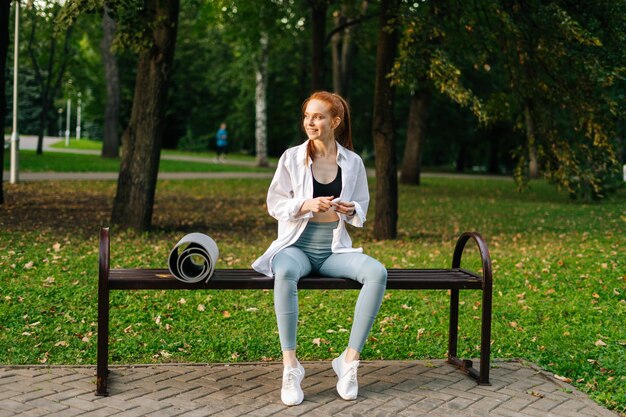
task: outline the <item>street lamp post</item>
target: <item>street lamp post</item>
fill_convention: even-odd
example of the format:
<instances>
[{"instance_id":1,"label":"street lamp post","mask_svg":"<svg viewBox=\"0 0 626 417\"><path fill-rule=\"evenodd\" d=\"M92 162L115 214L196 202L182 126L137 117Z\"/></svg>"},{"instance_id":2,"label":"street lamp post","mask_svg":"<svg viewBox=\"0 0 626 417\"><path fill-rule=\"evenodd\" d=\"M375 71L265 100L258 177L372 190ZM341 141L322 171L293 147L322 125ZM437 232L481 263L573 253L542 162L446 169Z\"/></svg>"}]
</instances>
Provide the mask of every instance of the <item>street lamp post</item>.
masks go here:
<instances>
[{"instance_id":1,"label":"street lamp post","mask_svg":"<svg viewBox=\"0 0 626 417\"><path fill-rule=\"evenodd\" d=\"M77 108L77 112L76 133L76 140L80 140L81 136L81 92L78 92Z\"/></svg>"},{"instance_id":2,"label":"street lamp post","mask_svg":"<svg viewBox=\"0 0 626 417\"><path fill-rule=\"evenodd\" d=\"M18 121L18 71L19 21L19 0L15 0L15 24L14 47L14 64L13 97L13 120L11 140L10 159L10 183L15 185L18 181L19 173L19 144Z\"/></svg>"},{"instance_id":3,"label":"street lamp post","mask_svg":"<svg viewBox=\"0 0 626 417\"><path fill-rule=\"evenodd\" d=\"M67 104L66 126L65 135L65 146L68 147L69 145L70 137L70 133L71 113L71 99L69 98L68 97Z\"/></svg>"}]
</instances>

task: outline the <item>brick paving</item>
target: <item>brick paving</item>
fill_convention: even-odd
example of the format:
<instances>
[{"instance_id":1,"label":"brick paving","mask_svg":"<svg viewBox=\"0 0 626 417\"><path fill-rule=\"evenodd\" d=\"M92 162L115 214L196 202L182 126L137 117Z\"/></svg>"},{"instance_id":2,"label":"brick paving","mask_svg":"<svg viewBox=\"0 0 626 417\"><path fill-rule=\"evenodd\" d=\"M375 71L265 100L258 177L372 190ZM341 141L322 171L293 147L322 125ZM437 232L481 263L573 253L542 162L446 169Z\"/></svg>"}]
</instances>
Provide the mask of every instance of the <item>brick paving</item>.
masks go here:
<instances>
[{"instance_id":1,"label":"brick paving","mask_svg":"<svg viewBox=\"0 0 626 417\"><path fill-rule=\"evenodd\" d=\"M165 416L290 416L325 417L330 416L417 417L421 416L450 417L464 416L547 417L565 416L570 417L617 417L615 413L601 407L576 389L534 366L516 361L495 361L491 373L492 386L481 386L452 366L441 360L427 361L363 361L359 370L359 398L350 402L340 399L335 390L336 379L329 362L303 362L307 374L302 385L306 399L298 407L286 407L281 403L279 391L283 366L276 363L221 364L183 364L120 366L111 366L108 397L95 396L95 367L77 366L0 366L0 417L5 416L117 416L122 417Z\"/></svg>"}]
</instances>

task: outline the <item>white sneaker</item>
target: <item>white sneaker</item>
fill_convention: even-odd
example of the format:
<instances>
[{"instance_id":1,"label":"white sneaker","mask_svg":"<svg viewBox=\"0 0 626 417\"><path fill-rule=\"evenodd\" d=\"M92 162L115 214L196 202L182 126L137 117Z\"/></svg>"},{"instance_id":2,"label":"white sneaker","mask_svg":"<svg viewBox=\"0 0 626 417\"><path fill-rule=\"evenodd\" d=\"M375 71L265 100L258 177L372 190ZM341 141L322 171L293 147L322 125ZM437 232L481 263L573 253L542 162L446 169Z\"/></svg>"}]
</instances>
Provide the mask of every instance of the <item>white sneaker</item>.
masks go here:
<instances>
[{"instance_id":1,"label":"white sneaker","mask_svg":"<svg viewBox=\"0 0 626 417\"><path fill-rule=\"evenodd\" d=\"M300 385L305 375L304 369L298 361L295 368L288 365L284 367L281 394L281 399L284 404L288 406L292 406L300 404L304 400L304 395Z\"/></svg>"},{"instance_id":2,"label":"white sneaker","mask_svg":"<svg viewBox=\"0 0 626 417\"><path fill-rule=\"evenodd\" d=\"M346 350L340 356L332 361L332 367L338 378L338 381L336 386L338 394L345 400L356 400L358 393L357 371L360 361L345 362Z\"/></svg>"}]
</instances>

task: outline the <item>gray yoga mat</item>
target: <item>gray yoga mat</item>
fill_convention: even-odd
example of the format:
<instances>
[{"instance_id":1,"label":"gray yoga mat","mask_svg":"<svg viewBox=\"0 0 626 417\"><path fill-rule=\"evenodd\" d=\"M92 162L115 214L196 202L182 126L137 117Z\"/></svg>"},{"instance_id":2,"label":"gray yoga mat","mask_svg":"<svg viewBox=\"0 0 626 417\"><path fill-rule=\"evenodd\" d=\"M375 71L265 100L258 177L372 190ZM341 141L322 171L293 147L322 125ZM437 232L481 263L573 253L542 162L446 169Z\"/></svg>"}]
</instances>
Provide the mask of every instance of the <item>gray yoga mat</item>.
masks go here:
<instances>
[{"instance_id":1,"label":"gray yoga mat","mask_svg":"<svg viewBox=\"0 0 626 417\"><path fill-rule=\"evenodd\" d=\"M213 239L208 236L201 233L191 233L184 236L175 246L169 255L168 264L169 269L172 275L181 281L191 283L195 283L204 280L208 282L214 271L219 254L218 246Z\"/></svg>"}]
</instances>

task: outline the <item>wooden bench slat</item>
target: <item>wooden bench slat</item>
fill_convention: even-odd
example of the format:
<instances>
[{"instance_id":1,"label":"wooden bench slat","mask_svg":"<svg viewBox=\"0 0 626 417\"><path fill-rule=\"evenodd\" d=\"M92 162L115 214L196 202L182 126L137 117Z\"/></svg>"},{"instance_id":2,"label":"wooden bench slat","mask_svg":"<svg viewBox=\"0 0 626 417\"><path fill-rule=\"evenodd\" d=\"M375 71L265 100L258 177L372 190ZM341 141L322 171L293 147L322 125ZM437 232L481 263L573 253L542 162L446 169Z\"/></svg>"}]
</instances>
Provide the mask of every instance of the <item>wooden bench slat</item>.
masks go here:
<instances>
[{"instance_id":1,"label":"wooden bench slat","mask_svg":"<svg viewBox=\"0 0 626 417\"><path fill-rule=\"evenodd\" d=\"M273 289L274 279L260 274L252 270L217 270L208 282L188 283L177 280L165 269L145 269L141 270L127 269L114 269L109 271L109 286L110 290L149 289L179 289L183 290L202 289ZM390 269L388 272L387 289L481 289L483 284L482 277L468 271L458 269L436 270L414 270ZM299 283L299 289L361 289L361 284L349 279L318 276L309 276L301 279Z\"/></svg>"}]
</instances>

